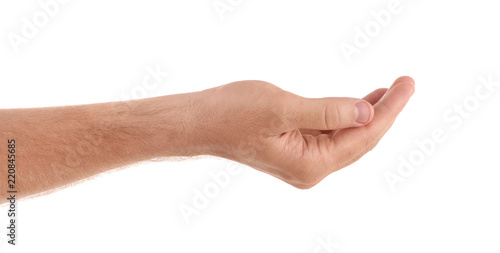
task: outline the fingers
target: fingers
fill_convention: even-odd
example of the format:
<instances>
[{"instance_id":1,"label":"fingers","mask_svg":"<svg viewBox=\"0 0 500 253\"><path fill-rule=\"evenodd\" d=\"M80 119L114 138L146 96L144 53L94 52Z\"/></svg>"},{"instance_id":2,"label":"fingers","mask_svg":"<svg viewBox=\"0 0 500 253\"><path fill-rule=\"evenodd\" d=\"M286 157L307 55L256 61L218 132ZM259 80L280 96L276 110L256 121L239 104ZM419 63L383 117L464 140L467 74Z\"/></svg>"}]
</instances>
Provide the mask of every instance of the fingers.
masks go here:
<instances>
[{"instance_id":1,"label":"fingers","mask_svg":"<svg viewBox=\"0 0 500 253\"><path fill-rule=\"evenodd\" d=\"M406 76L402 76L398 78L393 82L393 83L389 89L390 89L396 85L397 84L404 82L409 82L415 84L415 82L412 77Z\"/></svg>"},{"instance_id":2,"label":"fingers","mask_svg":"<svg viewBox=\"0 0 500 253\"><path fill-rule=\"evenodd\" d=\"M381 99L388 89L386 88L380 88L376 90L365 96L363 99L364 100L368 102L373 105L375 104Z\"/></svg>"},{"instance_id":3,"label":"fingers","mask_svg":"<svg viewBox=\"0 0 500 253\"><path fill-rule=\"evenodd\" d=\"M386 88L381 88L372 92L364 97L363 99L373 105L377 103L382 97L388 89ZM330 134L334 132L336 130L325 130L305 129L300 129L300 131L303 135L305 134L309 134L315 136L319 135L320 134Z\"/></svg>"},{"instance_id":4,"label":"fingers","mask_svg":"<svg viewBox=\"0 0 500 253\"><path fill-rule=\"evenodd\" d=\"M381 99L388 89L386 88L380 88L376 90L365 96L363 99L373 105L375 104ZM335 133L336 130L328 130L314 131L314 134L310 132L301 130L301 133L304 134L310 134L314 136L321 134L331 134Z\"/></svg>"},{"instance_id":5,"label":"fingers","mask_svg":"<svg viewBox=\"0 0 500 253\"><path fill-rule=\"evenodd\" d=\"M407 76L402 76L397 79L390 89L382 88L376 90L366 96L362 99L339 97L334 97L317 99L299 98L299 101L293 100L292 111L294 113L291 122L291 126L289 130L298 128L305 129L322 130L322 133L326 133L330 130L362 126L367 124L372 120L374 113L373 106L386 94L388 90L392 89L396 83L403 82L414 82L412 78Z\"/></svg>"},{"instance_id":6,"label":"fingers","mask_svg":"<svg viewBox=\"0 0 500 253\"><path fill-rule=\"evenodd\" d=\"M350 127L358 127L366 124L372 120L374 113L373 106L368 102L364 100L355 98L337 97L314 99L304 98L300 97L298 101L292 101L290 105L291 110L294 114L291 118L291 128L323 130L331 130Z\"/></svg>"},{"instance_id":7,"label":"fingers","mask_svg":"<svg viewBox=\"0 0 500 253\"><path fill-rule=\"evenodd\" d=\"M414 80L408 77L400 77L395 81L400 81L391 87L374 107L375 114L371 122L363 127L338 130L332 137L334 142L335 148L334 160L337 161L338 168L344 167L355 161L374 147L390 127L409 99L414 92Z\"/></svg>"}]
</instances>

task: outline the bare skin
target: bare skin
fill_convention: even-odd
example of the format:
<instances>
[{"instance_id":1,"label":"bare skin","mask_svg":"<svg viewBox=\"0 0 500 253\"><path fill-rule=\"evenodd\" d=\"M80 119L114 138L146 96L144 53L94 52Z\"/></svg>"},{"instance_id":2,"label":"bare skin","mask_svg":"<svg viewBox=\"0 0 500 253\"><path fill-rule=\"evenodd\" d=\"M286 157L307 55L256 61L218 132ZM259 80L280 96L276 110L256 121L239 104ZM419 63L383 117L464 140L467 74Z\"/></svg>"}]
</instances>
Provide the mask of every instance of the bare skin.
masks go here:
<instances>
[{"instance_id":1,"label":"bare skin","mask_svg":"<svg viewBox=\"0 0 500 253\"><path fill-rule=\"evenodd\" d=\"M269 83L261 81L240 81L197 92L173 95L130 101L59 107L23 109L0 109L0 138L3 142L0 146L0 203L7 203L8 193L7 174L9 149L7 141L15 139L16 197L20 198L48 192L112 169L155 158L168 157L189 157L203 155L212 155L234 160L276 177L298 188L306 189L314 186L331 173L349 165L374 148L389 128L414 92L414 81L409 77L399 77L389 89L377 89L362 99L352 98L329 98L313 99L301 97L283 90ZM357 105L366 106L366 112L356 111Z\"/></svg>"}]
</instances>

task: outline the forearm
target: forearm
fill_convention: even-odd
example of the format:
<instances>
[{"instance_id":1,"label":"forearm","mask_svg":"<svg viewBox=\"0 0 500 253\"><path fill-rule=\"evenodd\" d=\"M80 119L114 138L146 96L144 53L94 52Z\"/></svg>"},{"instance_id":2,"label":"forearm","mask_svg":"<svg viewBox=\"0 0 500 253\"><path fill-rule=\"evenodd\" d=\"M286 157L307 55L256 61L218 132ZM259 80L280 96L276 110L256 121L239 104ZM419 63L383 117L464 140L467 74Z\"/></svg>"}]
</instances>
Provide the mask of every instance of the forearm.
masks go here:
<instances>
[{"instance_id":1,"label":"forearm","mask_svg":"<svg viewBox=\"0 0 500 253\"><path fill-rule=\"evenodd\" d=\"M14 139L16 143L16 176L15 186L18 198L54 189L108 170L156 157L201 155L203 151L194 143L192 117L190 110L194 93L189 93L138 100L73 106L25 109L0 109L0 136L1 140L0 151L0 176L1 180L0 203L6 202L8 186L7 182L8 160L7 140Z\"/></svg>"}]
</instances>

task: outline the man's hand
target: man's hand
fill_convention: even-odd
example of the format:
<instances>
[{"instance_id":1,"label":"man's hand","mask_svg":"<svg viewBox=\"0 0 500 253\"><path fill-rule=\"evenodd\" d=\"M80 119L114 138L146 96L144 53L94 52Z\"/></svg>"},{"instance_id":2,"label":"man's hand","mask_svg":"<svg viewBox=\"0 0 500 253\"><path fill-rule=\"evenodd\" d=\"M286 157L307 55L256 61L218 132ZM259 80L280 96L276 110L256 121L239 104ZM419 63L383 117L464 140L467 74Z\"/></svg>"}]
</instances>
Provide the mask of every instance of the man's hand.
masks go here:
<instances>
[{"instance_id":1,"label":"man's hand","mask_svg":"<svg viewBox=\"0 0 500 253\"><path fill-rule=\"evenodd\" d=\"M59 107L0 110L0 140L16 139L16 179L17 198L54 190L109 170L158 157L213 155L235 160L272 175L299 188L310 188L332 172L351 164L373 148L391 125L414 91L414 81L408 77L400 77L389 90L379 88L363 99L349 98L332 98L310 99L298 96L263 81L241 81L198 92L173 95L128 101ZM7 178L7 159L0 159L0 178ZM2 182L0 186L0 205L7 200L7 185ZM5 143L0 146L0 154L8 154Z\"/></svg>"},{"instance_id":2,"label":"man's hand","mask_svg":"<svg viewBox=\"0 0 500 253\"><path fill-rule=\"evenodd\" d=\"M193 113L190 118L197 121L194 138L190 143L196 143L201 153L219 156L237 161L274 176L296 187L304 189L314 186L329 174L354 162L366 153L374 148L378 142L389 128L414 92L414 82L412 78L403 76L397 79L389 89L382 88L374 91L362 99L339 97L312 99L301 97L283 90L269 83L261 81L241 81L202 91L194 95L198 98L192 105Z\"/></svg>"}]
</instances>

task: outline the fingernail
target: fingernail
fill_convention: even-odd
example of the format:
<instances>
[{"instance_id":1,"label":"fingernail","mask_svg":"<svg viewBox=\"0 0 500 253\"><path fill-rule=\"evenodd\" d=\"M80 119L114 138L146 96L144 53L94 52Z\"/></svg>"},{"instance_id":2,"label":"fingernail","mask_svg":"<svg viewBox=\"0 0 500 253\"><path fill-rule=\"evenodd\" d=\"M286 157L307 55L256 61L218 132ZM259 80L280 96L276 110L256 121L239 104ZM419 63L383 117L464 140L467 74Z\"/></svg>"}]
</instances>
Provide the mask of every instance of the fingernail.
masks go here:
<instances>
[{"instance_id":1,"label":"fingernail","mask_svg":"<svg viewBox=\"0 0 500 253\"><path fill-rule=\"evenodd\" d=\"M356 105L356 121L361 124L364 124L368 122L370 117L370 109L366 102L358 102Z\"/></svg>"}]
</instances>

